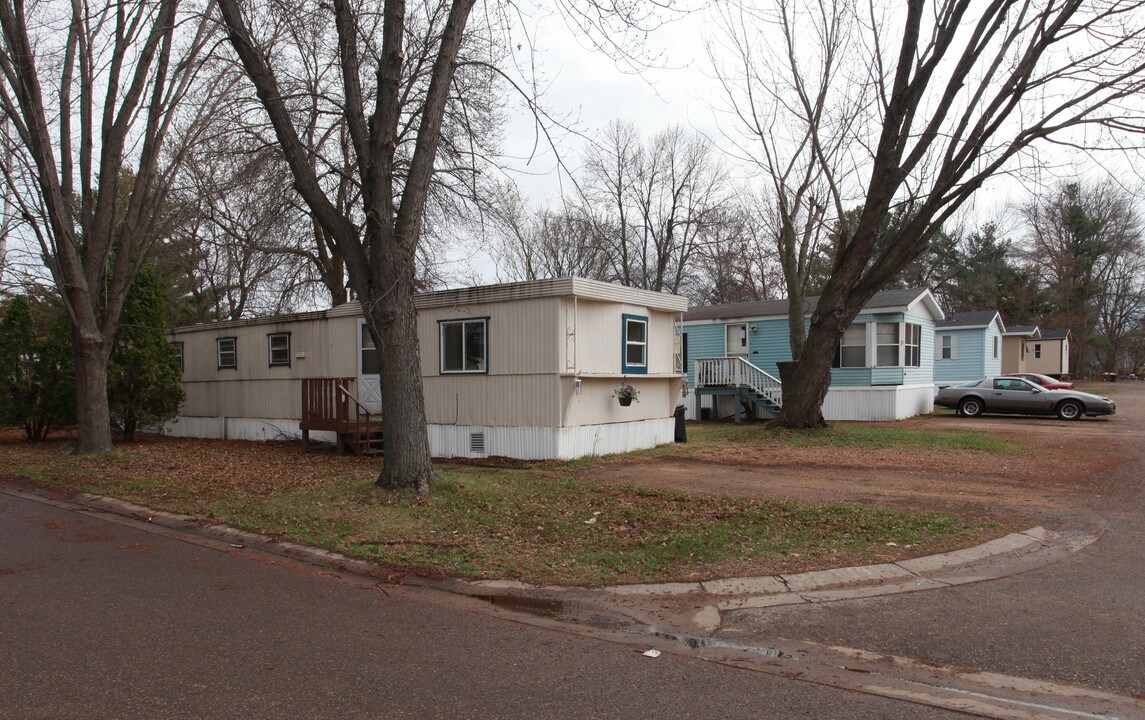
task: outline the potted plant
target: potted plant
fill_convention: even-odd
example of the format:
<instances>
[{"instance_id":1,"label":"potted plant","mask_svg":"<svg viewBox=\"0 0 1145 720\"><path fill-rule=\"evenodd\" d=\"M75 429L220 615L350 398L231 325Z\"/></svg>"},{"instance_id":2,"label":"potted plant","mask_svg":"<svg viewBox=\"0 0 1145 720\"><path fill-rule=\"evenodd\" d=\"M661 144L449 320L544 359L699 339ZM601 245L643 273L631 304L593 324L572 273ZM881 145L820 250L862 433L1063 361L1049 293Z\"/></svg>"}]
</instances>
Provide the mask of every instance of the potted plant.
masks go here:
<instances>
[{"instance_id":1,"label":"potted plant","mask_svg":"<svg viewBox=\"0 0 1145 720\"><path fill-rule=\"evenodd\" d=\"M631 385L626 385L615 391L614 392L621 406L628 406L635 400L638 402L639 391Z\"/></svg>"}]
</instances>

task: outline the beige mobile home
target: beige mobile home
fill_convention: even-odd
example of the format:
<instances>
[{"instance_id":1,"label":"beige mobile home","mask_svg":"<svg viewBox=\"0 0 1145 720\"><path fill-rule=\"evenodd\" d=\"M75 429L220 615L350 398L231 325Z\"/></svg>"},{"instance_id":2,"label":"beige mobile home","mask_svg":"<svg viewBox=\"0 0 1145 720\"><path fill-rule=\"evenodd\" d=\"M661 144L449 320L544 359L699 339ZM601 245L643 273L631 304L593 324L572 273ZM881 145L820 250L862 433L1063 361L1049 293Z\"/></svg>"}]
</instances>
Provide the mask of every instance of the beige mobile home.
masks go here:
<instances>
[{"instance_id":1,"label":"beige mobile home","mask_svg":"<svg viewBox=\"0 0 1145 720\"><path fill-rule=\"evenodd\" d=\"M683 377L677 325L688 301L683 297L576 278L567 278L424 293L416 298L429 439L436 457L506 456L529 459L568 459L651 447L673 440L675 408ZM352 405L377 414L381 409L377 356L356 302L328 310L280 317L175 328L170 337L182 359L186 399L179 418L166 429L173 435L257 440L301 435L304 384L324 379L347 388ZM622 407L614 392L626 384L640 391L636 402Z\"/></svg>"},{"instance_id":2,"label":"beige mobile home","mask_svg":"<svg viewBox=\"0 0 1145 720\"><path fill-rule=\"evenodd\" d=\"M1070 373L1070 346L1071 334L1069 329L1065 328L1041 329L1040 336L1026 340L1026 359L1028 371L1047 375L1057 378L1068 377Z\"/></svg>"},{"instance_id":3,"label":"beige mobile home","mask_svg":"<svg viewBox=\"0 0 1145 720\"><path fill-rule=\"evenodd\" d=\"M1042 335L1038 326L1013 326L1007 328L1003 334L1002 365L1001 369L1003 374L1027 372L1036 372L1028 367L1027 354L1027 343L1034 342Z\"/></svg>"}]
</instances>

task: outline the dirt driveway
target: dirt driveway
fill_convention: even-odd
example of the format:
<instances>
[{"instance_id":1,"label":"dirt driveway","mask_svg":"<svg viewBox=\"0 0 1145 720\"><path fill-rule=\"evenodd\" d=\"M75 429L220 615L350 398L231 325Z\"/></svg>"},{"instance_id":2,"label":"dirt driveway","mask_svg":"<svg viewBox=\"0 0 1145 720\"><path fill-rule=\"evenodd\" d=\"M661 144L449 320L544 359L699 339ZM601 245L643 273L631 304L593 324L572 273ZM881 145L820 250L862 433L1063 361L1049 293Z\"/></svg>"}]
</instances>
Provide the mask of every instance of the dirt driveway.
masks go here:
<instances>
[{"instance_id":1,"label":"dirt driveway","mask_svg":"<svg viewBox=\"0 0 1145 720\"><path fill-rule=\"evenodd\" d=\"M1145 382L1088 385L1108 392L1118 405L1117 416L1067 422L1051 418L924 416L892 424L903 429L973 429L1013 442L1023 450L1005 454L978 452L872 450L853 448L796 449L776 447L752 447L696 451L685 457L635 459L619 457L585 472L602 482L817 503L835 503L928 510L1015 522L1035 522L1053 527L1064 524L1079 511L1098 505L1109 508L1132 491L1110 471L1124 460L1129 428L1142 422L1145 405Z\"/></svg>"}]
</instances>

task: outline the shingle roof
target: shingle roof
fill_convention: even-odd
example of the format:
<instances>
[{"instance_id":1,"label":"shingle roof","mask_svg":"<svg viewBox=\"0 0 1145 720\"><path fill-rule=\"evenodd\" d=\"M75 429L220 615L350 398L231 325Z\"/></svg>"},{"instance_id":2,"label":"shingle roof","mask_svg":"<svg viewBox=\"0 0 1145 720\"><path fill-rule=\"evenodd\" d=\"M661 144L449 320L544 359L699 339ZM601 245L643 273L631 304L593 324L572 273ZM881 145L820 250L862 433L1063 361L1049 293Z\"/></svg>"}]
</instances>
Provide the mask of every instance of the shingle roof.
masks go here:
<instances>
[{"instance_id":1,"label":"shingle roof","mask_svg":"<svg viewBox=\"0 0 1145 720\"><path fill-rule=\"evenodd\" d=\"M684 314L684 321L785 316L788 310L787 299L769 300L694 307ZM883 308L891 308L907 306L924 293L927 289L918 288L914 289L883 291L875 294L863 308L868 311ZM805 298L805 313L813 312L817 304L818 296Z\"/></svg>"},{"instance_id":2,"label":"shingle roof","mask_svg":"<svg viewBox=\"0 0 1145 720\"><path fill-rule=\"evenodd\" d=\"M1005 335L1031 335L1036 333L1040 330L1037 325L1024 325L1020 326L1008 326Z\"/></svg>"},{"instance_id":3,"label":"shingle roof","mask_svg":"<svg viewBox=\"0 0 1145 720\"><path fill-rule=\"evenodd\" d=\"M994 310L980 310L955 313L946 319L935 322L936 328L955 327L987 327L999 313Z\"/></svg>"},{"instance_id":4,"label":"shingle roof","mask_svg":"<svg viewBox=\"0 0 1145 720\"><path fill-rule=\"evenodd\" d=\"M1071 331L1067 328L1054 328L1052 329L1045 329L1041 331L1041 339L1065 339Z\"/></svg>"}]
</instances>

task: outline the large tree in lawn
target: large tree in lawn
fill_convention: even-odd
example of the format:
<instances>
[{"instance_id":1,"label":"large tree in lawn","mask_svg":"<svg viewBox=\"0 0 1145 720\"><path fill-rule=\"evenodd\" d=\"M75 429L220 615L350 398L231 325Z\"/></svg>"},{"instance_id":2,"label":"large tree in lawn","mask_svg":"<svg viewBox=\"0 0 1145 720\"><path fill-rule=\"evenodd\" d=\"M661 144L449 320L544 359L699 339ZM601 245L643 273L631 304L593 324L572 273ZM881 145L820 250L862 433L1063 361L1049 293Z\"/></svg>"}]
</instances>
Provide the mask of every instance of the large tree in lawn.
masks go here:
<instances>
[{"instance_id":1,"label":"large tree in lawn","mask_svg":"<svg viewBox=\"0 0 1145 720\"><path fill-rule=\"evenodd\" d=\"M804 352L784 388L784 405L779 421L785 427L804 428L824 426L821 408L829 383L831 362L840 338L868 300L924 250L932 237L993 175L1018 169L1019 160L1039 160L1032 151L1053 142L1085 148L1109 147L1144 128L1139 95L1145 88L1145 20L1142 2L1126 0L1070 0L1066 2L944 1L908 0L904 9L894 2L880 17L877 4L866 6L871 78L877 114L867 143L857 134L855 146L869 148L856 223L837 242L834 264L811 317ZM904 220L889 238L880 238L889 212L898 207ZM812 147L826 146L825 128L813 128Z\"/></svg>"},{"instance_id":2,"label":"large tree in lawn","mask_svg":"<svg viewBox=\"0 0 1145 720\"><path fill-rule=\"evenodd\" d=\"M150 247L162 231L166 197L176 176L180 154L171 141L180 103L194 86L201 50L210 38L190 4L169 0L124 0L118 3L38 2L26 6L22 0L0 0L0 111L7 122L1 165L9 211L21 216L23 229L34 236L70 320L76 376L77 453L104 452L112 448L107 389L108 359L125 296ZM190 115L178 124L184 129L195 125Z\"/></svg>"},{"instance_id":3,"label":"large tree in lawn","mask_svg":"<svg viewBox=\"0 0 1145 720\"><path fill-rule=\"evenodd\" d=\"M329 19L335 26L341 77L341 112L357 164L351 169L360 185L363 222L359 224L328 197L299 135L278 76L284 69L271 66L270 56L254 38L240 0L219 0L219 7L233 47L255 89L269 119L298 191L314 218L344 255L350 284L360 299L370 333L380 352L384 443L386 450L378 484L387 487L406 487L423 496L428 493L433 471L427 435L414 301L417 247L456 63L474 0L456 0L446 7L427 42L434 45L416 124L416 140L403 178L397 172L403 106L406 6L399 0L385 0L381 8L381 44L375 57L364 55L358 3L334 0ZM372 101L363 87L364 62L373 62L376 78ZM313 22L323 22L323 13L315 12Z\"/></svg>"},{"instance_id":4,"label":"large tree in lawn","mask_svg":"<svg viewBox=\"0 0 1145 720\"><path fill-rule=\"evenodd\" d=\"M233 47L267 117L300 196L330 244L342 254L351 287L361 302L367 325L382 359L380 373L385 454L377 484L427 494L432 476L413 298L418 285L416 260L429 209L445 207L459 193L469 195L480 177L476 163L482 154L480 114L468 112L493 95L496 64L504 50L495 23L499 3L486 6L485 25L470 22L475 0L434 0L408 8L402 0L383 0L250 4L235 0L217 2ZM325 162L320 171L313 159L314 138L302 134L310 104L296 93L323 95L345 138L345 165ZM336 77L332 83L295 88L295 79L309 73L296 49L304 45L290 36L324 32L332 22ZM575 22L598 15L619 17L626 27L632 16L643 17L641 5L615 7L586 0L585 14L576 14L575 2L562 7ZM340 186L332 176L352 174L356 201L349 207L337 195ZM452 152L447 167L438 166L439 155Z\"/></svg>"}]
</instances>

